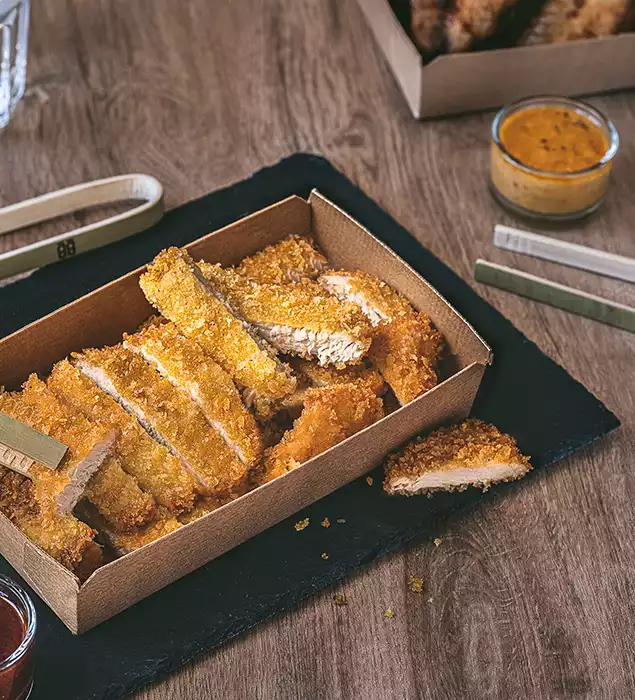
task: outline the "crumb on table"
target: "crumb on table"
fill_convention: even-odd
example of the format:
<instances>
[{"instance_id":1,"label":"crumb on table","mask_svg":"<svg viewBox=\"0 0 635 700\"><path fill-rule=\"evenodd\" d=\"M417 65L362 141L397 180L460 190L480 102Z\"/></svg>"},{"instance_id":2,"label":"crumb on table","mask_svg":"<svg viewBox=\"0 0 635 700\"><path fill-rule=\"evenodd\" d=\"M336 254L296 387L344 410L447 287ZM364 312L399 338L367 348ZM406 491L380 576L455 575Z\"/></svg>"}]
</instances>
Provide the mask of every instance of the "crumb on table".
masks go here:
<instances>
[{"instance_id":1,"label":"crumb on table","mask_svg":"<svg viewBox=\"0 0 635 700\"><path fill-rule=\"evenodd\" d=\"M336 594L333 598L334 601L336 605L341 605L339 606L347 605L348 603L345 595L343 594Z\"/></svg>"},{"instance_id":2,"label":"crumb on table","mask_svg":"<svg viewBox=\"0 0 635 700\"><path fill-rule=\"evenodd\" d=\"M325 517L321 523L321 526L325 528L329 528L331 523L328 517Z\"/></svg>"},{"instance_id":3,"label":"crumb on table","mask_svg":"<svg viewBox=\"0 0 635 700\"><path fill-rule=\"evenodd\" d=\"M325 552L324 551L321 555L321 557L323 560L327 560L329 557L327 553Z\"/></svg>"},{"instance_id":4,"label":"crumb on table","mask_svg":"<svg viewBox=\"0 0 635 700\"><path fill-rule=\"evenodd\" d=\"M369 476L367 476L366 479L367 484L370 486L374 485L373 484L373 477Z\"/></svg>"},{"instance_id":5,"label":"crumb on table","mask_svg":"<svg viewBox=\"0 0 635 700\"><path fill-rule=\"evenodd\" d=\"M296 531L301 531L307 528L309 524L309 518L305 518L294 525Z\"/></svg>"},{"instance_id":6,"label":"crumb on table","mask_svg":"<svg viewBox=\"0 0 635 700\"><path fill-rule=\"evenodd\" d=\"M389 618L393 618L394 616L394 614L391 608L389 608L385 611L384 616L384 617Z\"/></svg>"},{"instance_id":7,"label":"crumb on table","mask_svg":"<svg viewBox=\"0 0 635 700\"><path fill-rule=\"evenodd\" d=\"M414 593L421 594L423 589L423 579L417 576L409 575L407 580L407 584L410 591Z\"/></svg>"}]
</instances>

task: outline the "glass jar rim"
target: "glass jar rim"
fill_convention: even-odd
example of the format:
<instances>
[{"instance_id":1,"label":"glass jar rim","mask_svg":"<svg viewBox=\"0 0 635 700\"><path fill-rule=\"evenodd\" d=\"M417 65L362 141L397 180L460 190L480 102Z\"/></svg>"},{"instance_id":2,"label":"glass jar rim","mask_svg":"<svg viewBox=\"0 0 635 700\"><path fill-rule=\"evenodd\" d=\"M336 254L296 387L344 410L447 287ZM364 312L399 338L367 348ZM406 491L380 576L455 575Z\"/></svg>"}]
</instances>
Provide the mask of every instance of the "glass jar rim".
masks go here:
<instances>
[{"instance_id":1,"label":"glass jar rim","mask_svg":"<svg viewBox=\"0 0 635 700\"><path fill-rule=\"evenodd\" d=\"M598 109L583 101L555 95L539 95L537 96L527 97L504 106L497 114L492 124L491 136L494 143L506 159L521 169L531 174L559 179L567 179L579 177L593 172L600 169L613 160L619 149L620 141L618 131L610 120ZM599 161L591 166L572 172L557 172L540 169L526 164L514 157L504 146L500 137L500 129L507 118L512 112L538 105L541 103L552 103L569 106L579 112L589 117L607 130L609 134L609 144L605 154Z\"/></svg>"},{"instance_id":2,"label":"glass jar rim","mask_svg":"<svg viewBox=\"0 0 635 700\"><path fill-rule=\"evenodd\" d=\"M26 614L26 628L24 638L15 651L8 657L4 660L0 662L0 671L4 671L17 663L29 649L34 639L37 625L37 621L35 608L31 599L24 589L10 578L0 574L0 593L5 591L14 596L22 607L21 614Z\"/></svg>"}]
</instances>

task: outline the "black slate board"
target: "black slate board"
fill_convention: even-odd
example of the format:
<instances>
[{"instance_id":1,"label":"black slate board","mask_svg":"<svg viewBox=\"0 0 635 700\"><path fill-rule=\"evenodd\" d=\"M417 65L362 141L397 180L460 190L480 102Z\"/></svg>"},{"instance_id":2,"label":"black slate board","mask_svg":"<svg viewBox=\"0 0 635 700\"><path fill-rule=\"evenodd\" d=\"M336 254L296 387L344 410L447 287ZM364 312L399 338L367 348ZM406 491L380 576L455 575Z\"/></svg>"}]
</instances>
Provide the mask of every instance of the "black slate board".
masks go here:
<instances>
[{"instance_id":1,"label":"black slate board","mask_svg":"<svg viewBox=\"0 0 635 700\"><path fill-rule=\"evenodd\" d=\"M357 568L427 532L443 518L485 496L475 491L435 496L432 500L388 498L382 491L379 471L371 488L362 478L269 530L81 637L73 637L39 600L35 600L39 619L36 686L31 700L112 700L120 698L328 585ZM0 289L0 337L146 262L166 245L182 245L292 194L306 197L314 186L371 230L431 282L475 327L494 349L495 363L488 370L473 413L514 434L537 468L546 467L620 425L610 411L469 287L324 159L300 153L256 174L252 178L172 210L153 229L131 239L42 270L15 285ZM323 517L346 518L346 524L325 529L318 526ZM312 525L299 536L292 524L302 517L310 517ZM0 558L0 571L18 578L6 561ZM319 557L322 551L330 552L327 563ZM523 488L521 484L500 488Z\"/></svg>"}]
</instances>

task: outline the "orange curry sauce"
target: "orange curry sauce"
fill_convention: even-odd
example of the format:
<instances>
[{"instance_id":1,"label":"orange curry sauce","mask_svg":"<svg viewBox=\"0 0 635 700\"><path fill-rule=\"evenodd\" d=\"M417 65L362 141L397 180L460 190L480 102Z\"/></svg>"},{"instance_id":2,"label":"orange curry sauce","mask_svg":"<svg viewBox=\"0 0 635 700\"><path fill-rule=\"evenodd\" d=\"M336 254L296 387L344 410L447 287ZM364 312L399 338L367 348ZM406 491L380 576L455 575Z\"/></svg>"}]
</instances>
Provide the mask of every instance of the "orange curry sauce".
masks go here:
<instances>
[{"instance_id":1,"label":"orange curry sauce","mask_svg":"<svg viewBox=\"0 0 635 700\"><path fill-rule=\"evenodd\" d=\"M557 173L575 173L589 168L599 163L607 152L609 143L601 128L587 117L572 110L555 106L537 106L518 111L507 118L501 128L500 137L503 146L512 157L524 165L546 172Z\"/></svg>"}]
</instances>

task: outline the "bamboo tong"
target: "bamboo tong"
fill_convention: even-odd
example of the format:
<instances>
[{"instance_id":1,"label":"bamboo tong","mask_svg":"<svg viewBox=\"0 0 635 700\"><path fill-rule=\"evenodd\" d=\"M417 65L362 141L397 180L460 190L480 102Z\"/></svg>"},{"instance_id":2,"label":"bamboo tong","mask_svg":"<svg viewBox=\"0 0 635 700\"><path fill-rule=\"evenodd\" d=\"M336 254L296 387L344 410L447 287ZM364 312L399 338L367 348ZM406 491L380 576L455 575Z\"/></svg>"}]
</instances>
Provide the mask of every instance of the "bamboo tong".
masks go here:
<instances>
[{"instance_id":1,"label":"bamboo tong","mask_svg":"<svg viewBox=\"0 0 635 700\"><path fill-rule=\"evenodd\" d=\"M128 200L142 200L141 204L125 212L0 255L0 279L8 277L69 258L137 233L155 224L163 215L163 188L155 178L145 174L128 174L81 184L11 205L0 209L0 236L33 225L90 207L105 205Z\"/></svg>"},{"instance_id":2,"label":"bamboo tong","mask_svg":"<svg viewBox=\"0 0 635 700\"><path fill-rule=\"evenodd\" d=\"M475 269L475 280L531 299L635 333L635 308L599 297L537 276L483 260L477 259ZM609 253L588 247L518 230L507 226L496 225L493 242L496 247L629 282L635 282L635 259Z\"/></svg>"}]
</instances>

